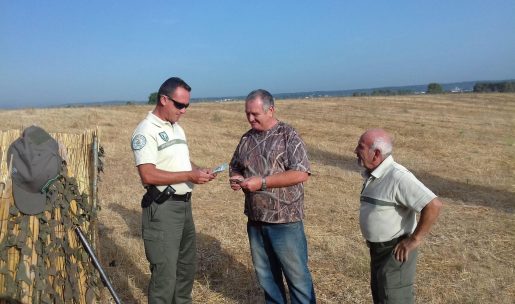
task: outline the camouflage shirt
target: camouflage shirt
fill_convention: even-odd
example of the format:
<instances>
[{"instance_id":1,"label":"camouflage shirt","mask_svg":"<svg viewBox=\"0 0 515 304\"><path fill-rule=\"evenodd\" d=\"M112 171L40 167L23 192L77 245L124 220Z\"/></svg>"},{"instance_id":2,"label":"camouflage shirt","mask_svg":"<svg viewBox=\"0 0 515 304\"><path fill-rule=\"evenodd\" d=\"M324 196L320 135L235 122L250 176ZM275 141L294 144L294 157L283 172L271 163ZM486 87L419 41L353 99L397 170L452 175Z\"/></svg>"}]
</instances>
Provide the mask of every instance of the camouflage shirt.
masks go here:
<instances>
[{"instance_id":1,"label":"camouflage shirt","mask_svg":"<svg viewBox=\"0 0 515 304\"><path fill-rule=\"evenodd\" d=\"M304 143L296 131L286 123L279 122L269 130L260 132L252 129L243 135L235 151L230 164L231 173L239 173L246 178L254 176L267 176L290 170L295 170L310 173L310 167L306 148ZM250 220L271 223L283 223L296 222L304 219L304 187L303 182L292 186L280 188L270 188L265 191L245 192L245 208L244 212Z\"/></svg>"}]
</instances>

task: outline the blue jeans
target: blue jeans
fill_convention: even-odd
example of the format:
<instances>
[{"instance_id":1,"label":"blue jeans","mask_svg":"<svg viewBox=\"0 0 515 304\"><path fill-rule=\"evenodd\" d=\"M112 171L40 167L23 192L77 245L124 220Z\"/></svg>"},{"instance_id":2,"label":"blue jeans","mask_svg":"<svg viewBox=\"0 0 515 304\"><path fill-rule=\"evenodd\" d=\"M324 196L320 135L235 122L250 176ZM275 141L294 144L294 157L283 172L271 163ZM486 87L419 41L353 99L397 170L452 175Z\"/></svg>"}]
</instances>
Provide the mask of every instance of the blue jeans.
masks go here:
<instances>
[{"instance_id":1,"label":"blue jeans","mask_svg":"<svg viewBox=\"0 0 515 304\"><path fill-rule=\"evenodd\" d=\"M287 303L284 283L283 282L283 274L288 286L291 304L302 303L316 303L314 289L311 276L307 264L308 260L307 245L302 221L292 223L278 224L272 224L260 222L248 221L247 228L254 267L259 283L264 291L266 303Z\"/></svg>"}]
</instances>

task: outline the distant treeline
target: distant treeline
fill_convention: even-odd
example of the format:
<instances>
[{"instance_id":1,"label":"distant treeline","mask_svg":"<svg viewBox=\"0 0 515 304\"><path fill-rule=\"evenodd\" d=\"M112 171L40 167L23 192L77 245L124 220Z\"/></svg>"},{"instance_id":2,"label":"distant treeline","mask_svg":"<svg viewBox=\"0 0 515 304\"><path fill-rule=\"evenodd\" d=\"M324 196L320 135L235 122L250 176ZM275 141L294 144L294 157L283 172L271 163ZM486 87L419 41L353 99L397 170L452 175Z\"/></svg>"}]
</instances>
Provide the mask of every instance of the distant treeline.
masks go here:
<instances>
[{"instance_id":1,"label":"distant treeline","mask_svg":"<svg viewBox=\"0 0 515 304\"><path fill-rule=\"evenodd\" d=\"M274 94L275 98L280 99L313 98L321 97L360 96L393 96L400 95L423 94L463 93L468 92L472 89L472 83L474 83L473 88L473 92L515 92L515 81L512 80L493 82L476 82L452 83L453 91L448 87L452 84L446 84L447 89L445 90L441 84L433 82L428 84L424 92L424 88L420 86L407 86L414 89L391 89L385 88L361 90L353 91L354 90L331 91L321 91L290 93L284 93ZM224 101L240 99L244 99L246 96L241 96L237 97L233 97L207 98L204 100L217 101L219 100ZM149 95L148 100L148 104L156 104L158 100L158 92L154 92Z\"/></svg>"},{"instance_id":2,"label":"distant treeline","mask_svg":"<svg viewBox=\"0 0 515 304\"><path fill-rule=\"evenodd\" d=\"M401 90L379 89L374 89L370 94L366 92L355 92L352 96L385 96L406 95L410 95L415 93L411 90ZM432 94L439 94L444 93L443 89L441 85L437 83L430 83L427 87L427 91L423 93Z\"/></svg>"},{"instance_id":3,"label":"distant treeline","mask_svg":"<svg viewBox=\"0 0 515 304\"><path fill-rule=\"evenodd\" d=\"M515 81L506 81L504 82L490 82L476 83L473 88L473 92L515 92Z\"/></svg>"},{"instance_id":4,"label":"distant treeline","mask_svg":"<svg viewBox=\"0 0 515 304\"><path fill-rule=\"evenodd\" d=\"M383 89L379 89L377 90L373 90L370 94L367 92L355 92L351 95L355 97L358 96L386 96L405 95L409 95L414 93L413 91L409 90L395 90Z\"/></svg>"}]
</instances>

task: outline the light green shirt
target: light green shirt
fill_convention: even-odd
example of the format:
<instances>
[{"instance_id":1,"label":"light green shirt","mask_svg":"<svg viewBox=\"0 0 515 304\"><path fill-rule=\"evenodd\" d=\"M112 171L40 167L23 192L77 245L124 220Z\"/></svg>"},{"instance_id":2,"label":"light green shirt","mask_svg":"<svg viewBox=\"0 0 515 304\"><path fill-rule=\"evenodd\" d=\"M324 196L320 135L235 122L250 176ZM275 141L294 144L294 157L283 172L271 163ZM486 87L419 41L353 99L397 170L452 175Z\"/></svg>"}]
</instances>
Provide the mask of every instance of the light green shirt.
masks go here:
<instances>
[{"instance_id":1,"label":"light green shirt","mask_svg":"<svg viewBox=\"0 0 515 304\"><path fill-rule=\"evenodd\" d=\"M437 196L426 187L407 169L394 161L392 156L388 156L370 175L365 177L364 186L360 199L361 204L360 209L360 227L364 238L371 242L384 242L406 234L412 233L416 227L416 213L418 213L432 200Z\"/></svg>"},{"instance_id":2,"label":"light green shirt","mask_svg":"<svg viewBox=\"0 0 515 304\"><path fill-rule=\"evenodd\" d=\"M170 122L161 120L150 111L147 116L135 129L132 136L131 145L134 156L136 166L147 163L155 164L157 169L171 172L190 171L192 170L189 154L189 151L184 131L177 123L171 124ZM172 184L177 194L184 194L192 191L193 185L189 183ZM162 191L167 186L158 186L158 189Z\"/></svg>"}]
</instances>

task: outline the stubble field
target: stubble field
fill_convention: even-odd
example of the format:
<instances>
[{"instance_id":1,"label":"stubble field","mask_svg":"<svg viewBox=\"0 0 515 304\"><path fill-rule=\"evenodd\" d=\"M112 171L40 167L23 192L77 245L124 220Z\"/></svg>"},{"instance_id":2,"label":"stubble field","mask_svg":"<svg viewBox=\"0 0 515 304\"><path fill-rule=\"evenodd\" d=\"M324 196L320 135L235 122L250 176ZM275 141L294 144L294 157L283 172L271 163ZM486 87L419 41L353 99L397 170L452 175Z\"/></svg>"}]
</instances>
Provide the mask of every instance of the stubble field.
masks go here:
<instances>
[{"instance_id":1,"label":"stubble field","mask_svg":"<svg viewBox=\"0 0 515 304\"><path fill-rule=\"evenodd\" d=\"M361 179L353 151L360 134L368 128L381 127L391 132L395 137L394 158L410 170L445 202L440 218L420 248L416 283L417 303L515 303L515 94L459 94L455 95L335 98L277 101L277 118L293 125L300 133L307 145L313 173L306 185L305 221L310 263L318 301L322 303L371 303L369 288L369 258L367 248L360 234L358 219ZM7 110L0 110L1 129L22 128L35 123L50 132L80 132L85 129L96 128L100 129L100 141L105 151L104 172L100 177L99 199L102 209L99 213L99 255L123 303L146 303L145 290L150 276L141 238L140 200L144 190L137 175L130 147L130 137L134 128L152 107L137 105L126 106ZM223 172L211 183L195 187L193 198L197 235L198 267L193 293L193 303L262 303L263 299L254 275L246 233L246 218L243 214L243 194L229 189L227 172ZM180 122L186 132L192 161L201 166L210 167L229 161L241 135L248 129L243 101L226 103L194 103Z\"/></svg>"}]
</instances>

